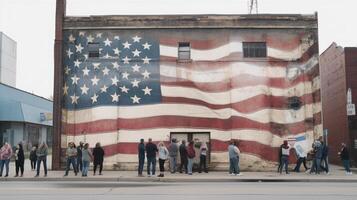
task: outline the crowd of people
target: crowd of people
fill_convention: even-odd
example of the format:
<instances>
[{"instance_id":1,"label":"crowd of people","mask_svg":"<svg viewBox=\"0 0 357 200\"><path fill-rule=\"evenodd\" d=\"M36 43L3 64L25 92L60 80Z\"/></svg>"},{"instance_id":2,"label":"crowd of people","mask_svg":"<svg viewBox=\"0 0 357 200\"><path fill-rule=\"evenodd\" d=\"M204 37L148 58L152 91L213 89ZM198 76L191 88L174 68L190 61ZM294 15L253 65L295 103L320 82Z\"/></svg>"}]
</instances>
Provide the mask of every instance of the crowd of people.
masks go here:
<instances>
[{"instance_id":1,"label":"crowd of people","mask_svg":"<svg viewBox=\"0 0 357 200\"><path fill-rule=\"evenodd\" d=\"M165 142L159 142L157 146L150 137L147 143L141 138L138 147L138 176L142 177L146 158L147 167L146 171L148 177L155 176L156 170L156 162L158 159L160 172L158 177L164 177L165 169L165 162L169 161L169 170L172 174L177 172L192 175L194 171L194 162L197 157L199 161L196 166L196 170L199 174L203 172L208 173L207 158L209 150L206 142L199 142L189 141L187 146L185 140L182 140L180 146L174 137L166 147ZM315 174L320 174L322 171L329 175L328 154L328 147L324 142L322 136L313 142L311 151L306 152L301 148L293 147L285 140L279 149L279 163L277 171L282 174L283 170L289 175L289 162L291 149L294 149L297 161L293 171L299 173L302 164L304 166L306 173ZM70 170L72 169L76 177L80 171L83 177L88 176L89 167L91 162L93 162L93 176L95 176L99 166L99 175L102 175L103 165L105 152L100 143L96 143L95 147L91 150L88 143L80 142L77 148L74 142L69 142L66 151L66 166L64 176L68 176ZM22 177L24 174L24 165L25 157L23 145L20 143L13 149L9 143L5 142L0 151L0 176L1 178L5 167L5 177L9 177L9 164L12 157L15 162L15 177ZM32 147L29 156L32 171L36 171L35 177L40 176L41 163L43 164L44 172L44 176L47 177L47 164L48 146L43 142L38 146L36 145ZM240 152L237 140L231 140L227 150L229 163L229 174L238 176L241 175L239 164L240 158ZM351 175L349 152L345 144L343 142L339 154L347 175ZM307 164L308 160L312 163L309 169ZM178 165L178 157L180 161Z\"/></svg>"}]
</instances>

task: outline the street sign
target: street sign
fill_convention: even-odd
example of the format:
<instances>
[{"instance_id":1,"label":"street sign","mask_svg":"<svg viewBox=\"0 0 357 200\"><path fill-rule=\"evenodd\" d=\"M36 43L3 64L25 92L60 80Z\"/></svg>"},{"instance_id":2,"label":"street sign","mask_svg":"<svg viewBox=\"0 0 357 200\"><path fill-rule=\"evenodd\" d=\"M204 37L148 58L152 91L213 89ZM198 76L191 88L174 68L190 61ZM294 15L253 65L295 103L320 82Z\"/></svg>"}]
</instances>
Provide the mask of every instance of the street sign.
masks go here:
<instances>
[{"instance_id":1,"label":"street sign","mask_svg":"<svg viewBox=\"0 0 357 200\"><path fill-rule=\"evenodd\" d=\"M352 116L356 115L355 104L347 104L347 114L348 116Z\"/></svg>"}]
</instances>

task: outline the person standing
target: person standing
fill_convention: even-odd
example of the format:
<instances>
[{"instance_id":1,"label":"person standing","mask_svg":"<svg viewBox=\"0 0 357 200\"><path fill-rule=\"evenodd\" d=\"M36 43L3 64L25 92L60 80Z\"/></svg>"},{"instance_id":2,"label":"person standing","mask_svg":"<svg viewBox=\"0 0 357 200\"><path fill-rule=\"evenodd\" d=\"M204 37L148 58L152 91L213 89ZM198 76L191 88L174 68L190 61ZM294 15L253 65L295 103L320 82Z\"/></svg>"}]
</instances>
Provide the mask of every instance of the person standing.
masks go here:
<instances>
[{"instance_id":1,"label":"person standing","mask_svg":"<svg viewBox=\"0 0 357 200\"><path fill-rule=\"evenodd\" d=\"M169 151L170 165L170 169L171 173L176 173L177 157L179 149L177 143L176 139L174 138L172 138L171 143L168 150Z\"/></svg>"},{"instance_id":2,"label":"person standing","mask_svg":"<svg viewBox=\"0 0 357 200\"><path fill-rule=\"evenodd\" d=\"M188 175L192 175L193 163L194 157L195 159L195 155L194 142L192 141L190 141L187 149L188 165L187 164Z\"/></svg>"},{"instance_id":3,"label":"person standing","mask_svg":"<svg viewBox=\"0 0 357 200\"><path fill-rule=\"evenodd\" d=\"M341 159L346 172L346 175L352 175L352 171L350 169L350 161L349 152L347 148L345 143L342 143L341 146L341 151L337 154L339 154Z\"/></svg>"},{"instance_id":4,"label":"person standing","mask_svg":"<svg viewBox=\"0 0 357 200\"><path fill-rule=\"evenodd\" d=\"M282 149L283 145L284 144L280 145L278 155L278 161L279 163L277 171L279 174L282 168Z\"/></svg>"},{"instance_id":5,"label":"person standing","mask_svg":"<svg viewBox=\"0 0 357 200\"><path fill-rule=\"evenodd\" d=\"M138 157L139 161L138 172L138 176L142 177L144 175L142 174L145 161L145 148L144 139L140 139L140 142L138 146Z\"/></svg>"},{"instance_id":6,"label":"person standing","mask_svg":"<svg viewBox=\"0 0 357 200\"><path fill-rule=\"evenodd\" d=\"M285 166L285 170L286 174L289 174L288 170L289 158L290 150L290 146L288 145L288 141L286 140L285 139L281 149L282 152L281 153L282 157L281 155L281 161L282 165L280 169L280 174L282 174L282 170Z\"/></svg>"},{"instance_id":7,"label":"person standing","mask_svg":"<svg viewBox=\"0 0 357 200\"><path fill-rule=\"evenodd\" d=\"M306 172L308 169L306 162L307 153L300 147L302 146L299 146L298 149L295 150L297 158L297 163L294 169L294 172L298 172L299 174L300 170L301 164L303 164Z\"/></svg>"},{"instance_id":8,"label":"person standing","mask_svg":"<svg viewBox=\"0 0 357 200\"><path fill-rule=\"evenodd\" d=\"M4 167L4 165L6 169L6 173L4 177L8 177L9 173L9 165L11 157L13 153L11 146L6 141L5 144L1 147L0 152L0 177L2 177Z\"/></svg>"},{"instance_id":9,"label":"person standing","mask_svg":"<svg viewBox=\"0 0 357 200\"><path fill-rule=\"evenodd\" d=\"M102 148L100 143L98 142L93 150L93 151L92 155L93 153L94 160L93 165L94 163L93 172L94 170L93 175L96 175L96 171L98 164L99 166L99 175L102 175L102 171L103 167L104 157L105 153L103 148Z\"/></svg>"},{"instance_id":10,"label":"person standing","mask_svg":"<svg viewBox=\"0 0 357 200\"><path fill-rule=\"evenodd\" d=\"M180 167L180 172L181 174L184 167L184 169L186 174L188 173L187 168L188 159L187 156L187 152L186 141L184 140L182 140L182 142L180 146L179 145L180 159L181 160Z\"/></svg>"},{"instance_id":11,"label":"person standing","mask_svg":"<svg viewBox=\"0 0 357 200\"><path fill-rule=\"evenodd\" d=\"M47 174L47 159L48 151L48 147L44 141L39 147L36 152L37 160L37 172L35 177L38 177L40 172L40 165L42 161L43 163L44 171L44 175L46 178Z\"/></svg>"},{"instance_id":12,"label":"person standing","mask_svg":"<svg viewBox=\"0 0 357 200\"><path fill-rule=\"evenodd\" d=\"M70 169L70 165L72 164L75 175L76 177L78 172L76 161L77 161L77 149L75 147L73 142L70 142L66 151L66 156L67 160L66 164L66 168L64 176L68 176L68 173Z\"/></svg>"},{"instance_id":13,"label":"person standing","mask_svg":"<svg viewBox=\"0 0 357 200\"><path fill-rule=\"evenodd\" d=\"M19 171L21 172L20 177L22 177L24 172L24 154L23 147L21 143L20 143L16 146L15 155L15 169L16 173L15 177L18 177L19 175Z\"/></svg>"},{"instance_id":14,"label":"person standing","mask_svg":"<svg viewBox=\"0 0 357 200\"><path fill-rule=\"evenodd\" d=\"M36 146L33 146L30 152L30 156L29 157L31 165L31 169L33 172L36 168L37 156L36 154L37 148Z\"/></svg>"},{"instance_id":15,"label":"person standing","mask_svg":"<svg viewBox=\"0 0 357 200\"><path fill-rule=\"evenodd\" d=\"M239 165L239 159L240 151L236 142L232 140L231 141L229 147L228 145L229 162L230 163L229 172L232 175L241 175Z\"/></svg>"},{"instance_id":16,"label":"person standing","mask_svg":"<svg viewBox=\"0 0 357 200\"><path fill-rule=\"evenodd\" d=\"M202 167L205 173L208 173L207 164L207 156L208 148L206 142L202 142L201 146L200 147L200 158L199 173L203 172L202 171Z\"/></svg>"},{"instance_id":17,"label":"person standing","mask_svg":"<svg viewBox=\"0 0 357 200\"><path fill-rule=\"evenodd\" d=\"M156 164L156 153L158 152L158 148L157 148L156 144L152 143L152 139L150 138L149 137L148 142L145 147L146 154L147 158L147 173L149 177L151 176L155 176ZM150 170L151 167L151 172Z\"/></svg>"},{"instance_id":18,"label":"person standing","mask_svg":"<svg viewBox=\"0 0 357 200\"><path fill-rule=\"evenodd\" d=\"M314 158L312 166L310 172L310 174L314 173L316 174L320 174L320 170L322 154L323 154L322 145L320 141L319 140L315 140L312 147L313 147L314 153Z\"/></svg>"},{"instance_id":19,"label":"person standing","mask_svg":"<svg viewBox=\"0 0 357 200\"><path fill-rule=\"evenodd\" d=\"M82 152L84 143L81 141L80 140L79 146L77 148L77 168L78 172L80 171L82 172L83 165L82 160Z\"/></svg>"},{"instance_id":20,"label":"person standing","mask_svg":"<svg viewBox=\"0 0 357 200\"><path fill-rule=\"evenodd\" d=\"M89 144L87 142L83 147L81 151L82 155L81 158L82 156L82 162L83 166L82 173L82 177L87 177L88 175L88 171L91 160L93 160L92 152L91 152L89 148Z\"/></svg>"},{"instance_id":21,"label":"person standing","mask_svg":"<svg viewBox=\"0 0 357 200\"><path fill-rule=\"evenodd\" d=\"M322 155L321 159L320 168L326 172L326 174L329 174L328 156L328 153L329 149L325 142L323 141L323 137L321 136L320 135L319 140L322 145Z\"/></svg>"},{"instance_id":22,"label":"person standing","mask_svg":"<svg viewBox=\"0 0 357 200\"><path fill-rule=\"evenodd\" d=\"M158 146L159 146L158 149L159 159L159 163L160 175L159 173L158 177L164 177L164 166L165 162L168 158L169 156L169 152L167 148L165 146L163 142L160 142Z\"/></svg>"}]
</instances>

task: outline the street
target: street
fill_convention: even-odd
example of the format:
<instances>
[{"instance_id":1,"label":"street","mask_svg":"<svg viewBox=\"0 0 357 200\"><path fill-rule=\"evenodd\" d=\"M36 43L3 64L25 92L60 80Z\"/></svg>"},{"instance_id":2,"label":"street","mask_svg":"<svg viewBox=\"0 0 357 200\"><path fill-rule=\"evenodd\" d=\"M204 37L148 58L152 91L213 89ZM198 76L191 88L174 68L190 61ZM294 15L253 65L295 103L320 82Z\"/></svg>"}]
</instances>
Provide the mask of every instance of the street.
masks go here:
<instances>
[{"instance_id":1,"label":"street","mask_svg":"<svg viewBox=\"0 0 357 200\"><path fill-rule=\"evenodd\" d=\"M158 183L152 182L139 183L113 182L31 182L14 182L0 182L0 193L1 199L11 200L26 199L42 200L72 199L76 200L87 199L99 199L103 200L110 199L125 199L156 200L160 198L165 199L182 199L186 200L201 199L210 200L218 199L222 200L227 199L248 199L252 200L269 199L279 200L316 199L333 200L331 199L348 200L355 200L357 197L357 183L330 183L326 182L316 183L309 183L305 182L297 183L271 183L263 182L241 183L166 183L162 182Z\"/></svg>"}]
</instances>

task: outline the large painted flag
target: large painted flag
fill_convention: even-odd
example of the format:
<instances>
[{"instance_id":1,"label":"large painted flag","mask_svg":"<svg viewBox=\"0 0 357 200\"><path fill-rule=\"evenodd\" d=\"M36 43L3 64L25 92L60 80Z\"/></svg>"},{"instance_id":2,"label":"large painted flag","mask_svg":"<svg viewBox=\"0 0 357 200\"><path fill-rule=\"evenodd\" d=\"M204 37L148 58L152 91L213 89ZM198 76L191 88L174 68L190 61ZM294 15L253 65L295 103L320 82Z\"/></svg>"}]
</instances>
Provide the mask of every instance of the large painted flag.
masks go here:
<instances>
[{"instance_id":1,"label":"large painted flag","mask_svg":"<svg viewBox=\"0 0 357 200\"><path fill-rule=\"evenodd\" d=\"M283 139L293 135L312 135L319 122L314 122L315 115L319 115L321 105L313 98L315 93L319 91L319 86L314 83L315 78L307 74L310 69L318 67L318 55L308 55L308 46L304 51L299 35L278 38L270 37L267 44L268 60L242 60L243 38L224 34L218 38L217 34L182 36L174 32L164 33L125 31L66 31L64 41L63 131L62 144L63 149L68 141L87 141L92 147L97 142L101 142L105 149L108 162L136 162L137 143L140 138L151 138L155 141L169 141L170 132L210 132L211 162L226 162L227 141L239 138L241 151L252 158L270 161L277 160L278 149ZM190 41L191 62L177 62L178 44L181 40ZM296 110L289 107L288 101L294 97L299 98L299 106ZM99 59L90 55L99 46Z\"/></svg>"}]
</instances>

